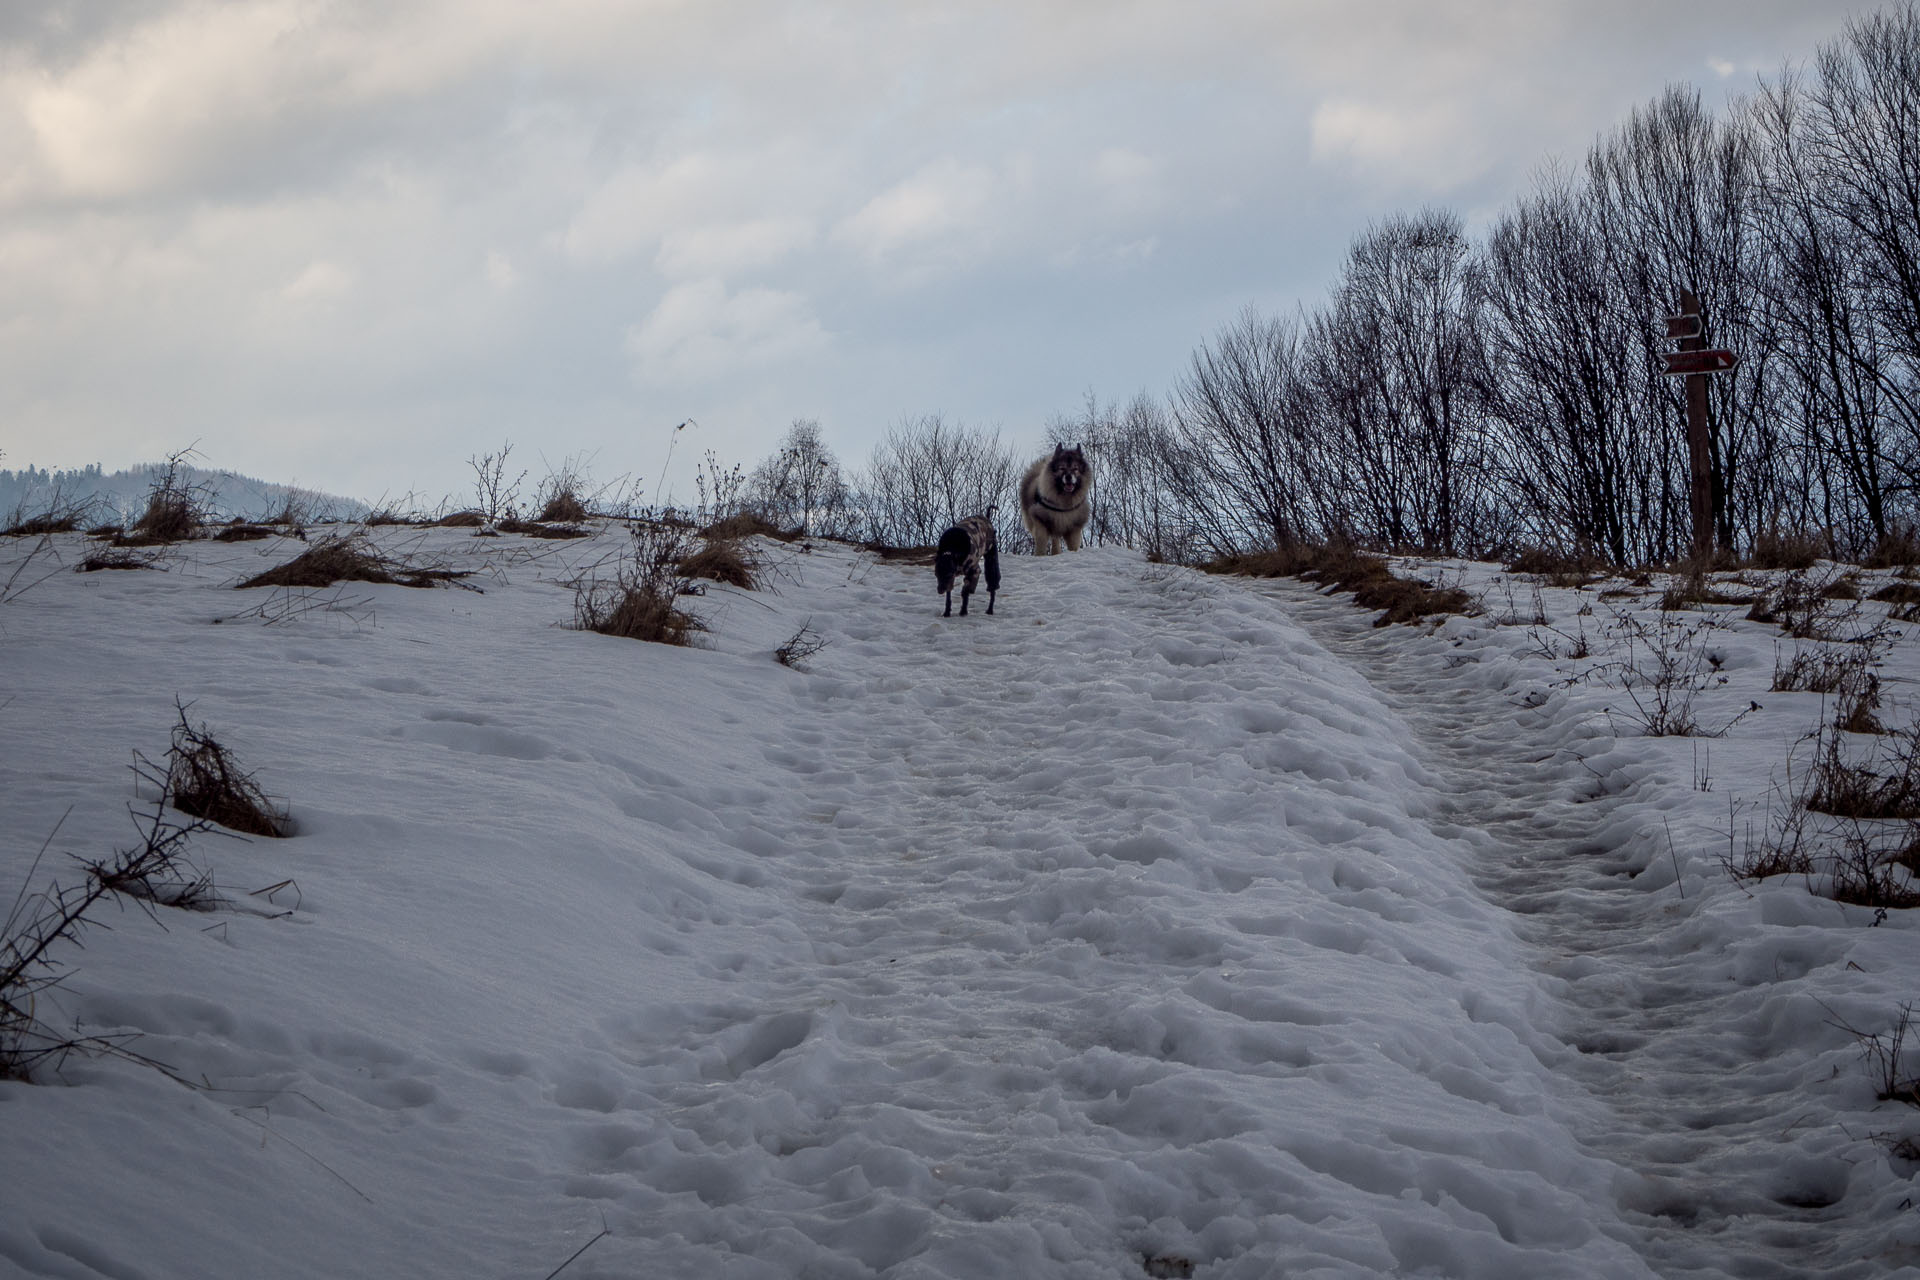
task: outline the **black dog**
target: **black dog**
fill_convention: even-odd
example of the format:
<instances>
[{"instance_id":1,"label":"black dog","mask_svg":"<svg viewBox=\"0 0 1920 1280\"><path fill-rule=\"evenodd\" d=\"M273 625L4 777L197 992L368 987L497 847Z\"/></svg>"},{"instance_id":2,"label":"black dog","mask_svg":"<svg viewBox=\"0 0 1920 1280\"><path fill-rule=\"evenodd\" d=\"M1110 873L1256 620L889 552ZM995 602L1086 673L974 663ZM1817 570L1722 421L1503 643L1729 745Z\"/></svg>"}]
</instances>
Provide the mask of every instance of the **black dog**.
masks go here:
<instances>
[{"instance_id":1,"label":"black dog","mask_svg":"<svg viewBox=\"0 0 1920 1280\"><path fill-rule=\"evenodd\" d=\"M983 571L989 595L986 613L991 616L1001 576L997 552L997 538L990 519L992 511L990 507L988 515L964 517L940 537L935 559L937 590L946 596L945 617L952 614L952 590L957 576L962 578L960 616L967 616L969 598L976 588Z\"/></svg>"}]
</instances>

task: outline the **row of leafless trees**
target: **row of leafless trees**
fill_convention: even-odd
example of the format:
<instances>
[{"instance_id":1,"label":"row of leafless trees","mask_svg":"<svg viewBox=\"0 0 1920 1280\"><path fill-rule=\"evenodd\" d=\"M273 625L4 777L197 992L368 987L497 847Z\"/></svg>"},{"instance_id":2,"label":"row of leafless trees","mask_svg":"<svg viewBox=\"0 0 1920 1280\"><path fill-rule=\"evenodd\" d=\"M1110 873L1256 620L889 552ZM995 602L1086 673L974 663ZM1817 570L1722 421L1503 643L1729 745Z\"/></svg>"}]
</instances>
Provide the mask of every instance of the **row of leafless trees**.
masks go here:
<instances>
[{"instance_id":1,"label":"row of leafless trees","mask_svg":"<svg viewBox=\"0 0 1920 1280\"><path fill-rule=\"evenodd\" d=\"M1590 553L1620 564L1671 561L1692 542L1683 386L1663 373L1665 322L1685 290L1700 296L1707 344L1734 349L1740 366L1710 383L1714 517L1719 545L1740 552L1779 536L1819 535L1837 555L1861 555L1920 522L1920 8L1907 4L1852 23L1803 70L1783 72L1719 116L1691 89L1674 87L1596 143L1578 169L1549 170L1476 239L1453 212L1432 209L1387 218L1357 236L1326 301L1286 317L1246 311L1194 352L1188 371L1166 397L1086 406L1049 424L1052 439L1086 445L1100 475L1093 539L1131 544L1166 558L1192 558L1303 539L1331 539L1444 554L1497 555L1535 546ZM1011 503L1021 462L994 432L957 427L936 416L903 422L878 446L864 472L844 480L815 423L799 423L748 484L748 500L780 521L899 544L930 543L953 516Z\"/></svg>"},{"instance_id":2,"label":"row of leafless trees","mask_svg":"<svg viewBox=\"0 0 1920 1280\"><path fill-rule=\"evenodd\" d=\"M1661 373L1665 322L1685 289L1700 295L1709 344L1733 348L1741 366L1712 380L1714 515L1719 544L1740 551L1781 533L1820 533L1842 554L1860 554L1915 523L1920 462L1920 12L1911 4L1854 22L1803 71L1784 73L1717 118L1691 89L1672 89L1592 147L1581 170L1548 172L1474 243L1455 214L1434 210L1389 218L1358 236L1327 302L1288 319L1245 314L1200 349L1164 412L1150 404L1088 413L1163 466L1139 500L1170 501L1185 534L1212 551L1301 537L1333 537L1442 553L1497 553L1530 544L1589 550L1619 563L1664 561L1684 553L1690 538L1683 387Z\"/></svg>"}]
</instances>

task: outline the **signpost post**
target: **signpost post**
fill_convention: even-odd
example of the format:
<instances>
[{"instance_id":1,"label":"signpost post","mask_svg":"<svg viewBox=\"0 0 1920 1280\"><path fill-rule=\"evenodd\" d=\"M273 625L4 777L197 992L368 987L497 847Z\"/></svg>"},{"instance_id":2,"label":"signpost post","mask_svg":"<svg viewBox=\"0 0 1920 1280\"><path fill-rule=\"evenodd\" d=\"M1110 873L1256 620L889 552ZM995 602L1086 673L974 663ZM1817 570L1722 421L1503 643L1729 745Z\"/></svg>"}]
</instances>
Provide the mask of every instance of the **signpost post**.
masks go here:
<instances>
[{"instance_id":1,"label":"signpost post","mask_svg":"<svg viewBox=\"0 0 1920 1280\"><path fill-rule=\"evenodd\" d=\"M1668 317L1666 337L1679 343L1679 350L1666 354L1665 375L1684 375L1690 464L1690 502L1693 530L1693 556L1702 566L1710 560L1714 545L1713 504L1707 380L1711 374L1733 370L1738 360L1730 351L1706 348L1698 297L1691 291L1681 292L1680 314Z\"/></svg>"}]
</instances>

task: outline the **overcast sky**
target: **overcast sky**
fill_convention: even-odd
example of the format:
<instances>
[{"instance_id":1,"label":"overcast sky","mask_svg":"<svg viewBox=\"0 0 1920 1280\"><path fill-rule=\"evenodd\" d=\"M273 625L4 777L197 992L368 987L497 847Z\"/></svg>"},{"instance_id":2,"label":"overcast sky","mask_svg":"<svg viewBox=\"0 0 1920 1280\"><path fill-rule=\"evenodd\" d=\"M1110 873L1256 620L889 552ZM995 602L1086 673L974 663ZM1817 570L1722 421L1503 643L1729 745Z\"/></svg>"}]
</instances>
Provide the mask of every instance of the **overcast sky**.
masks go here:
<instances>
[{"instance_id":1,"label":"overcast sky","mask_svg":"<svg viewBox=\"0 0 1920 1280\"><path fill-rule=\"evenodd\" d=\"M1447 204L1477 225L1521 192L1549 157L1572 158L1669 83L1694 83L1717 105L1836 35L1855 6L1787 0L1060 0L834 3L709 0L6 0L0 22L0 466L132 465L196 443L207 465L370 499L469 493L468 458L510 441L534 480L567 456L592 456L594 473L659 483L675 425L688 418L666 485L690 500L690 467L706 450L751 467L797 418L814 418L850 467L902 418L937 412L1038 450L1047 420L1083 402L1167 391L1197 346L1248 304L1279 310L1323 294L1353 233L1392 211Z\"/></svg>"}]
</instances>

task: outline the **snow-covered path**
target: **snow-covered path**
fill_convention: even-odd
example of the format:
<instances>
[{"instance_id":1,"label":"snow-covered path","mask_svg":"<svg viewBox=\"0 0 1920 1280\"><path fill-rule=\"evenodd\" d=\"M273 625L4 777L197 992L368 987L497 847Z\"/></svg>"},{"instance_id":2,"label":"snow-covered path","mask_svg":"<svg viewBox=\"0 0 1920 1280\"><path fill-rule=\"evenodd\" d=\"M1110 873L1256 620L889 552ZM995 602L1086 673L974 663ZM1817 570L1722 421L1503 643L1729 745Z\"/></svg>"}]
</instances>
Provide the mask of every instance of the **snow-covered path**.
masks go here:
<instances>
[{"instance_id":1,"label":"snow-covered path","mask_svg":"<svg viewBox=\"0 0 1920 1280\"><path fill-rule=\"evenodd\" d=\"M1150 1258L1219 1264L1205 1274L1640 1274L1610 1211L1612 1170L1573 1151L1552 1069L1570 1056L1533 1024L1539 1000L1502 913L1485 905L1460 866L1468 848L1430 833L1437 799L1372 694L1257 594L1114 552L1017 564L996 618L937 619L922 570L872 567L831 625L836 672L796 682L790 707L768 706L768 760L791 776L761 804L721 822L758 871L796 884L812 955L761 973L746 959L731 1000L685 1026L658 1027L624 1047L668 1117L591 1171L654 1252L686 1213L661 1187L695 1192L705 1205L698 1235L664 1254L682 1274L709 1274L746 1252L791 1275L845 1253L886 1274L1118 1275ZM689 1054L688 1032L720 1048Z\"/></svg>"},{"instance_id":2,"label":"snow-covered path","mask_svg":"<svg viewBox=\"0 0 1920 1280\"><path fill-rule=\"evenodd\" d=\"M1794 1019L1817 1024L1832 1012L1774 983L1845 961L1845 937L1796 925L1828 922L1835 906L1811 896L1771 900L1765 918L1779 935L1732 945L1709 924L1691 921L1685 886L1663 872L1635 883L1674 790L1692 787L1567 711L1566 702L1491 646L1406 643L1371 626L1369 617L1296 581L1258 587L1287 605L1290 615L1354 666L1415 733L1419 755L1443 781L1443 811L1482 851L1471 867L1493 901L1516 913L1536 966L1570 1010L1567 1038L1580 1052L1562 1070L1607 1105L1600 1126L1579 1131L1584 1144L1640 1176L1623 1186L1622 1209L1645 1234L1644 1253L1658 1273L1790 1277L1882 1274L1886 1228L1841 1207L1858 1148L1822 1125L1796 1135L1805 1107Z\"/></svg>"},{"instance_id":3,"label":"snow-covered path","mask_svg":"<svg viewBox=\"0 0 1920 1280\"><path fill-rule=\"evenodd\" d=\"M1884 1123L1852 1042L1823 1022L1834 1003L1864 1023L1909 984L1914 934L1787 886L1748 896L1699 853L1701 797L1671 775L1674 744L1599 737L1587 692L1545 686L1506 632L1476 622L1374 633L1351 607L1296 586L1212 579L1113 549L1010 562L996 617L940 618L930 572L834 544L764 545L766 590L710 592L702 648L669 649L567 630L573 574L624 545L617 529L552 548L449 531L391 531L394 549L480 567L484 593L390 587L282 603L231 586L299 545L191 543L154 572L52 576L0 612L10 738L0 737L0 892L16 894L41 843L91 856L125 841L127 750L158 756L181 698L293 809L294 840L196 843L231 903L211 918L126 914L95 933L43 1013L133 1042L183 1082L113 1058L69 1062L62 1085L0 1082L0 1276L497 1276L583 1277L1059 1277L1892 1275L1906 1242L1905 1175L1849 1124ZM769 658L804 622L827 644L800 672Z\"/></svg>"}]
</instances>

